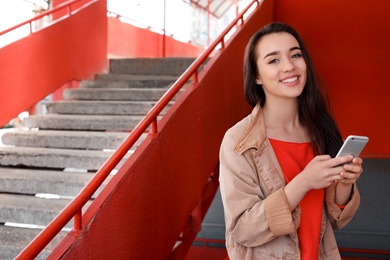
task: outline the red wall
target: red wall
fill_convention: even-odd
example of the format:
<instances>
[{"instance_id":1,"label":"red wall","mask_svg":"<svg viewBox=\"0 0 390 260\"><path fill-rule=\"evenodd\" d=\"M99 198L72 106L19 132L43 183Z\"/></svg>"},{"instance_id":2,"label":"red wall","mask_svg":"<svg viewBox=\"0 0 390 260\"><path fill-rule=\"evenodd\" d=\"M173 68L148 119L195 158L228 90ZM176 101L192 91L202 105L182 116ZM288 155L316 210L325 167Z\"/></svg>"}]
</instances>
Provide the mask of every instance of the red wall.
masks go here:
<instances>
[{"instance_id":1,"label":"red wall","mask_svg":"<svg viewBox=\"0 0 390 260\"><path fill-rule=\"evenodd\" d=\"M390 157L390 93L387 75L389 67L390 53L389 43L390 39L390 17L388 13L390 9L390 0L378 0L371 2L351 0L318 0L314 1L296 0L277 0L275 4L275 21L283 21L293 26L299 31L311 53L322 82L327 88L334 114L341 129L344 138L350 134L367 135L371 139L364 151L365 157Z\"/></svg>"},{"instance_id":2,"label":"red wall","mask_svg":"<svg viewBox=\"0 0 390 260\"><path fill-rule=\"evenodd\" d=\"M108 18L108 55L112 57L137 57L141 58L156 57L163 57L163 35L152 32L146 29L142 29L120 21L114 18ZM178 41L170 37L165 37L165 57L197 57L204 49L201 47Z\"/></svg>"},{"instance_id":3,"label":"red wall","mask_svg":"<svg viewBox=\"0 0 390 260\"><path fill-rule=\"evenodd\" d=\"M93 77L96 72L104 70L107 66L106 49L107 27L106 0L96 2L67 19L62 19L47 27L0 49L0 102L2 109L0 116L0 125L3 125L23 111L31 107L68 81Z\"/></svg>"}]
</instances>

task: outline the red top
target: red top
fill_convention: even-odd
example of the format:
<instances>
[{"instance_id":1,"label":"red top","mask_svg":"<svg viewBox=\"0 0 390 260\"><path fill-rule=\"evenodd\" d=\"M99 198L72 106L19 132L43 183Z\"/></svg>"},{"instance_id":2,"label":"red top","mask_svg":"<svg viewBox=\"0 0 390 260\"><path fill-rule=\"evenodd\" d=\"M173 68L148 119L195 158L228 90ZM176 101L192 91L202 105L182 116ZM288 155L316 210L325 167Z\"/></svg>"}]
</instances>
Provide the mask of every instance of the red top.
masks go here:
<instances>
[{"instance_id":1,"label":"red top","mask_svg":"<svg viewBox=\"0 0 390 260\"><path fill-rule=\"evenodd\" d=\"M298 228L298 235L300 243L301 259L306 260L318 259L318 251L320 239L320 233L324 196L324 189L317 190L310 190L305 196L300 203L301 209L301 214L300 225ZM305 167L314 157L312 147L310 143L297 143L287 142L271 139L270 141L285 177L286 183L293 179L296 175L302 171Z\"/></svg>"}]
</instances>

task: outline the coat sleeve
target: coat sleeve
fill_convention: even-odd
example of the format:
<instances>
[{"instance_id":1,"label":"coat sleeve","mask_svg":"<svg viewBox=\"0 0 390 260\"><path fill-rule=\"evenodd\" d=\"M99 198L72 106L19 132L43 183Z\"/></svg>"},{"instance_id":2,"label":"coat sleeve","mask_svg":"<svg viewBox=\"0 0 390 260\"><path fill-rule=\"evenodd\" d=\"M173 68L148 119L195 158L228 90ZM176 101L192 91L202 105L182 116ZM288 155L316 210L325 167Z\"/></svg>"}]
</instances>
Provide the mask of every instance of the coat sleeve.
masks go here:
<instances>
[{"instance_id":1,"label":"coat sleeve","mask_svg":"<svg viewBox=\"0 0 390 260\"><path fill-rule=\"evenodd\" d=\"M337 230L342 228L349 223L349 222L353 217L358 209L360 204L360 195L355 182L353 186L351 197L350 201L349 201L342 210L335 202L336 194L336 190L337 184L332 185L326 189L326 202L329 218L333 228Z\"/></svg>"},{"instance_id":2,"label":"coat sleeve","mask_svg":"<svg viewBox=\"0 0 390 260\"><path fill-rule=\"evenodd\" d=\"M220 185L221 193L224 209L227 237L230 236L237 242L247 247L253 247L262 245L274 239L275 237L285 235L294 232L299 224L299 217L293 215L290 211L283 186L271 194L266 194L259 185L259 180L257 170L252 158L243 154L237 154L233 149L236 142L227 132L221 145L220 154Z\"/></svg>"}]
</instances>

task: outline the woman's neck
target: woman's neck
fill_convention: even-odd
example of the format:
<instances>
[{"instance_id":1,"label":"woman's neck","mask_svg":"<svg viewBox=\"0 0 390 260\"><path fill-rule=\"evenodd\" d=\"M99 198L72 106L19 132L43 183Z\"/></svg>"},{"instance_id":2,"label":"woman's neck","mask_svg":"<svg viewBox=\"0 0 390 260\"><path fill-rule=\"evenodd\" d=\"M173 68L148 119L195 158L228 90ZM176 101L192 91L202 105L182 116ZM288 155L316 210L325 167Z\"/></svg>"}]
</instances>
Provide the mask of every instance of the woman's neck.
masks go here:
<instances>
[{"instance_id":1,"label":"woman's neck","mask_svg":"<svg viewBox=\"0 0 390 260\"><path fill-rule=\"evenodd\" d=\"M300 121L299 116L298 104L297 99L291 99L287 100L272 100L271 103L268 99L263 107L263 112L267 135L269 138L286 141L293 142L309 142L310 140L306 127L303 126Z\"/></svg>"}]
</instances>

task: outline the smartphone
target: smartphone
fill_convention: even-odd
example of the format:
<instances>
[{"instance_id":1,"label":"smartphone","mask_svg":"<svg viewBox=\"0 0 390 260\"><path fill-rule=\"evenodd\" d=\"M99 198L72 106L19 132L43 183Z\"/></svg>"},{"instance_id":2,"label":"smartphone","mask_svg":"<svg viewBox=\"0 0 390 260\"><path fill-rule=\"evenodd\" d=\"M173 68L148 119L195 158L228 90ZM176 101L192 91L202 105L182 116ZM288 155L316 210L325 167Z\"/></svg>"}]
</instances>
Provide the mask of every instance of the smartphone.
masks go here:
<instances>
[{"instance_id":1,"label":"smartphone","mask_svg":"<svg viewBox=\"0 0 390 260\"><path fill-rule=\"evenodd\" d=\"M358 157L367 143L369 139L368 137L364 136L351 135L347 137L347 138L340 149L337 155L335 156L338 157L347 155L351 155L354 157Z\"/></svg>"}]
</instances>

